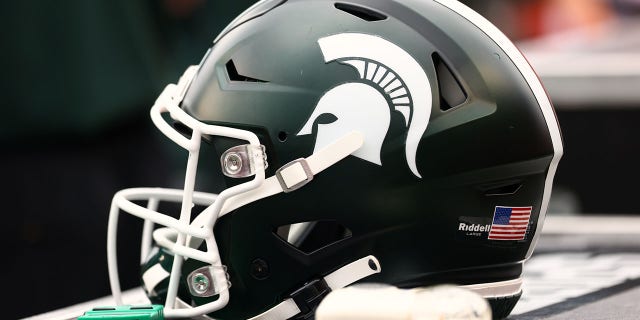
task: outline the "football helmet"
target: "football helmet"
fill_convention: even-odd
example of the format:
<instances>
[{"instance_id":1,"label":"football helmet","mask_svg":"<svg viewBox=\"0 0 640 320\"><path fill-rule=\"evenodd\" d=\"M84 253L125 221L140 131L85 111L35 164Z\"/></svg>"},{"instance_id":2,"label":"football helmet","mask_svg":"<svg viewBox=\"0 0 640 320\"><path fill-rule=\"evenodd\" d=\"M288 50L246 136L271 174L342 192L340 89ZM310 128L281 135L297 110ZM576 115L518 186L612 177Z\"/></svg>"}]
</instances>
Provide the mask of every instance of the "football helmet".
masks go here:
<instances>
[{"instance_id":1,"label":"football helmet","mask_svg":"<svg viewBox=\"0 0 640 320\"><path fill-rule=\"evenodd\" d=\"M151 109L154 126L189 154L182 190L143 188L122 190L114 196L109 219L108 254L110 283L117 302L122 303L116 247L118 218L122 211L144 219L141 255L142 285L152 302L164 304L166 317L193 317L203 315L219 319L284 319L313 317L314 309L330 291L353 283L372 282L408 288L451 283L480 293L492 303L496 318L507 316L521 294L522 263L532 254L544 221L555 171L563 150L561 134L551 102L531 66L507 37L477 13L454 0L263 0L236 18L215 40L199 65L189 67L177 84L168 84ZM179 203L179 215L162 211L161 202ZM197 189L201 185L219 185L217 192ZM216 153L216 160L201 160L204 153Z\"/></svg>"}]
</instances>

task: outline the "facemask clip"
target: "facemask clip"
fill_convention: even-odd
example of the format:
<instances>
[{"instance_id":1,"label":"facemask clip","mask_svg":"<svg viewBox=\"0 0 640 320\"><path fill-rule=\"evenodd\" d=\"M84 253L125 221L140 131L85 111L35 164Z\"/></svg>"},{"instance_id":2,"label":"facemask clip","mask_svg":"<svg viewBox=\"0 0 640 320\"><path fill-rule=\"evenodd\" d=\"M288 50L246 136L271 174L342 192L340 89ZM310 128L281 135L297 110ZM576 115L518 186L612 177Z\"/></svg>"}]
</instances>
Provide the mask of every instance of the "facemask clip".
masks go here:
<instances>
[{"instance_id":1,"label":"facemask clip","mask_svg":"<svg viewBox=\"0 0 640 320\"><path fill-rule=\"evenodd\" d=\"M190 273L187 279L188 286L191 294L197 297L210 297L218 294L224 290L228 289L231 285L226 266L207 266L199 268ZM216 280L216 273L223 273L225 281L222 283Z\"/></svg>"},{"instance_id":2,"label":"facemask clip","mask_svg":"<svg viewBox=\"0 0 640 320\"><path fill-rule=\"evenodd\" d=\"M222 154L221 159L222 172L226 176L234 178L242 178L249 177L255 174L258 163L263 163L264 170L268 167L266 149L264 145L256 146L248 144L247 145L243 145L232 147Z\"/></svg>"}]
</instances>

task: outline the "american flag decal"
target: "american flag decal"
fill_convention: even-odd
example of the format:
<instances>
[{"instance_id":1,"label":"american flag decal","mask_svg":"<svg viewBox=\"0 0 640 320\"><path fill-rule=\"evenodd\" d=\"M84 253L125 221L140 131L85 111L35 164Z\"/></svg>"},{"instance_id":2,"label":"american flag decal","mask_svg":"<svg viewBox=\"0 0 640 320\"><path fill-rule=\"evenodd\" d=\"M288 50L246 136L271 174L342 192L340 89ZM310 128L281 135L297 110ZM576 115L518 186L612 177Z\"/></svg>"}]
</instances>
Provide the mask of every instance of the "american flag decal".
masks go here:
<instances>
[{"instance_id":1,"label":"american flag decal","mask_svg":"<svg viewBox=\"0 0 640 320\"><path fill-rule=\"evenodd\" d=\"M532 207L507 207L497 206L494 212L494 216L488 238L490 240L523 240L528 227L530 216L532 211Z\"/></svg>"}]
</instances>

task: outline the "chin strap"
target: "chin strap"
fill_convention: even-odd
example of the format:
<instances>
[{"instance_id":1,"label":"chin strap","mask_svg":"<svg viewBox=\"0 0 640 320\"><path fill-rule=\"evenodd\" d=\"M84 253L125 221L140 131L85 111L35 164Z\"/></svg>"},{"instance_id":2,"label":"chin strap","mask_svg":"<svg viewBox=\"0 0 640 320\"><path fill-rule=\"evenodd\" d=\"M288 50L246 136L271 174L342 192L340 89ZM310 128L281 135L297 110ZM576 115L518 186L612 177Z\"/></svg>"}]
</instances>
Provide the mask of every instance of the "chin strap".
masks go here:
<instances>
[{"instance_id":1,"label":"chin strap","mask_svg":"<svg viewBox=\"0 0 640 320\"><path fill-rule=\"evenodd\" d=\"M248 192L236 195L226 200L220 213L220 216L252 202L283 192L287 193L297 190L311 181L315 175L345 158L357 150L363 145L364 141L363 135L356 130L345 135L322 149L315 152L311 156L295 160L283 166L277 170L275 175L265 179L261 186Z\"/></svg>"},{"instance_id":2,"label":"chin strap","mask_svg":"<svg viewBox=\"0 0 640 320\"><path fill-rule=\"evenodd\" d=\"M363 279L371 275L381 272L381 267L378 260L375 256L371 255L352 262L342 267L322 278L313 280L308 282L302 287L296 290L280 303L264 312L247 320L284 320L294 318L306 319L309 314L314 312L321 302L330 292L347 286L355 282ZM143 285L149 294L153 291L155 286L161 281L168 278L169 274L158 263L154 267L147 271L143 277L144 281ZM183 300L177 299L180 306L186 308L190 307L187 303L181 302ZM201 319L213 319L206 315L202 315Z\"/></svg>"},{"instance_id":3,"label":"chin strap","mask_svg":"<svg viewBox=\"0 0 640 320\"><path fill-rule=\"evenodd\" d=\"M290 294L289 297L267 311L247 320L278 320L289 319L294 317L303 319L315 310L325 296L333 290L339 289L364 278L381 271L379 261L374 256L370 255L350 263L322 278L308 282L301 288Z\"/></svg>"}]
</instances>

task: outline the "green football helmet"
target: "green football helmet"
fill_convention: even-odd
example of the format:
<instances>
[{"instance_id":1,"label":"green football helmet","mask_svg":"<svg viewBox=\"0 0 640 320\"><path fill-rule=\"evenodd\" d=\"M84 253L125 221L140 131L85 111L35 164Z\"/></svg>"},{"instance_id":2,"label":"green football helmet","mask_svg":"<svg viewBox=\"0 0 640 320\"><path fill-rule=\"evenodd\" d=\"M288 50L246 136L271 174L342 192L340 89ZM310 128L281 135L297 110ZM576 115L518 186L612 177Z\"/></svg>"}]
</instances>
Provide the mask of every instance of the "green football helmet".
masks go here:
<instances>
[{"instance_id":1,"label":"green football helmet","mask_svg":"<svg viewBox=\"0 0 640 320\"><path fill-rule=\"evenodd\" d=\"M474 11L454 0L262 0L238 17L217 37L199 65L189 67L178 83L167 86L150 111L155 126L188 153L184 189L127 189L115 194L109 221L108 251L111 286L117 301L122 303L116 247L117 225L120 211L144 219L141 265L142 285L151 301L164 305L166 317L206 316L218 319L310 319L319 302L332 290L355 283L372 282L408 288L451 283L482 294L491 301L496 319L508 316L521 294L523 262L531 256L543 225L556 168L563 151L561 134L551 102L538 78L519 50L495 27ZM180 204L179 217L160 210L162 201ZM204 161L201 154L216 154L213 161ZM197 187L203 185L219 188L213 192Z\"/></svg>"}]
</instances>

